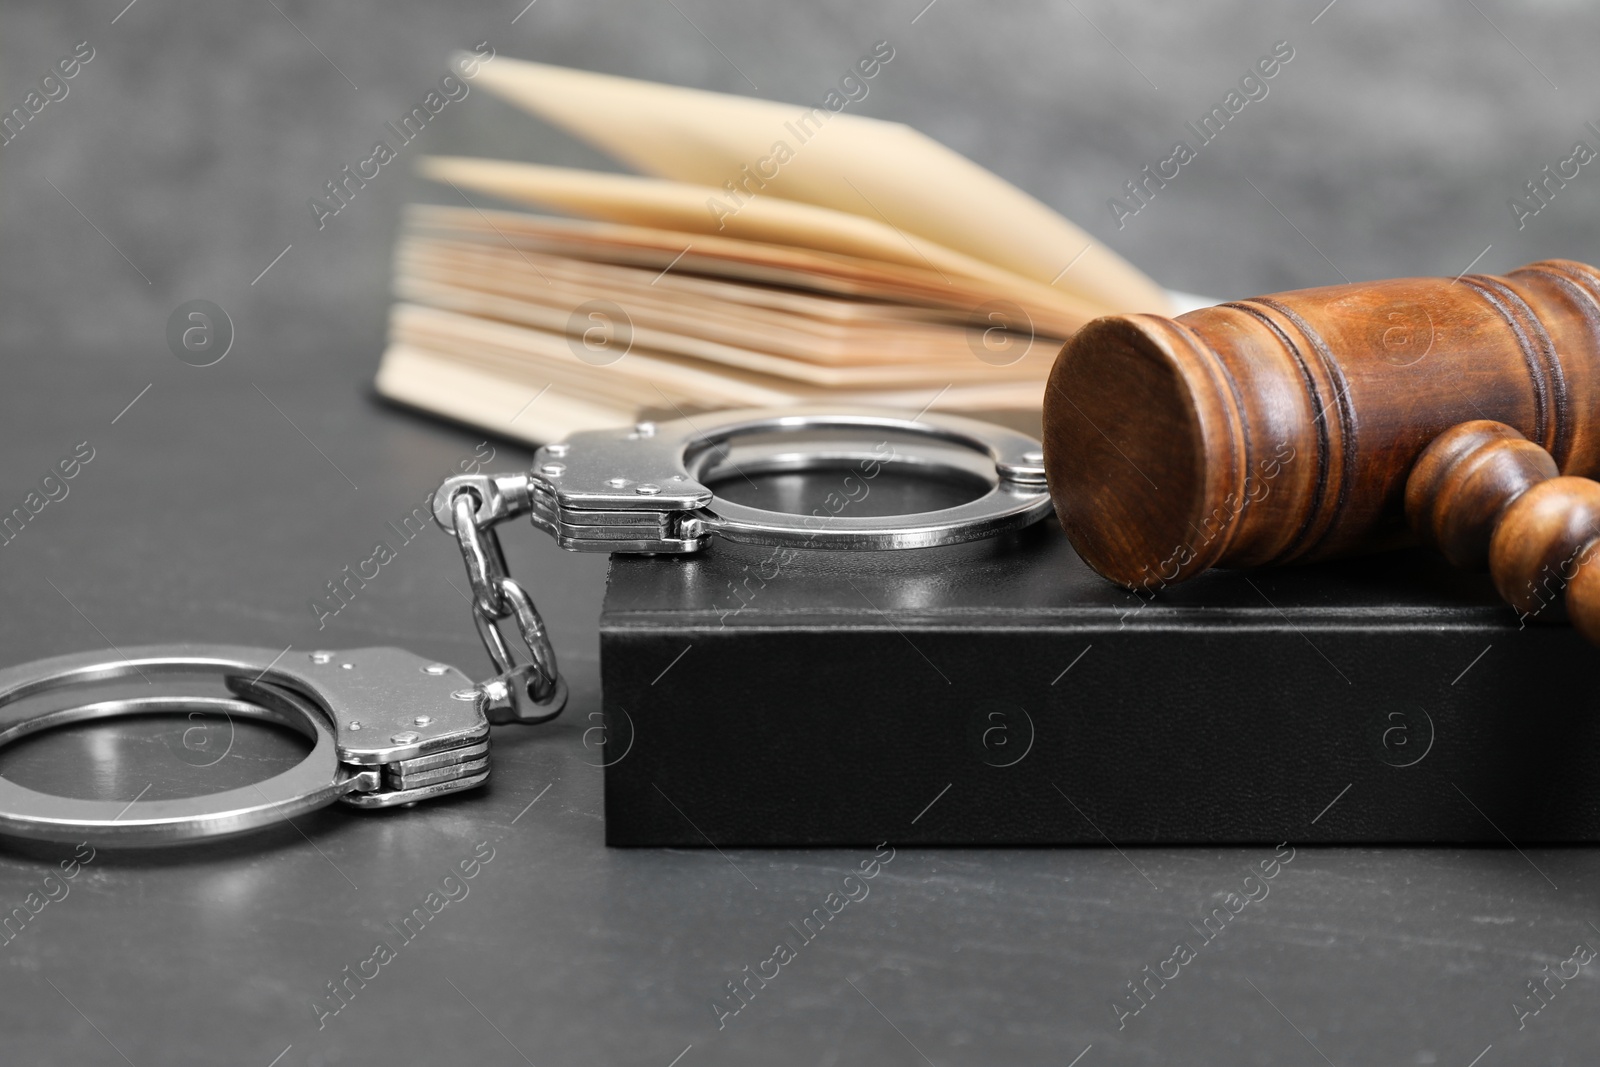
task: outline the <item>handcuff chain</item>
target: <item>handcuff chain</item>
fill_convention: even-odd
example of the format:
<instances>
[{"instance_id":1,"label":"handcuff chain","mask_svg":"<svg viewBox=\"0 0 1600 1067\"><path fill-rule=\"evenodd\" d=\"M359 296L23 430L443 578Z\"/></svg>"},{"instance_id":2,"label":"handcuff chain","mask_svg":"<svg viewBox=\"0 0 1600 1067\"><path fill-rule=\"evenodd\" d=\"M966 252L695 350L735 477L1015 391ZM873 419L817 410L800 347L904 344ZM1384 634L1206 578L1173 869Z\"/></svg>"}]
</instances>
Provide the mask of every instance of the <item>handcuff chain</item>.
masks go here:
<instances>
[{"instance_id":1,"label":"handcuff chain","mask_svg":"<svg viewBox=\"0 0 1600 1067\"><path fill-rule=\"evenodd\" d=\"M477 517L480 503L471 489L460 489L450 501L454 531L466 568L473 595L474 616L486 616L492 620L502 619L510 614L498 583L510 577L498 536L492 526L493 518L480 526Z\"/></svg>"},{"instance_id":2,"label":"handcuff chain","mask_svg":"<svg viewBox=\"0 0 1600 1067\"><path fill-rule=\"evenodd\" d=\"M539 723L558 716L565 702L566 688L558 670L555 652L532 598L524 586L510 576L494 525L520 511L517 503L526 498L526 487L518 485L517 500L508 502L505 495L496 491L487 508L478 487L460 484L449 500L452 524L472 589L472 612L474 624L497 674L479 687L487 699L486 715L491 722ZM519 664L498 624L513 617L530 659Z\"/></svg>"}]
</instances>

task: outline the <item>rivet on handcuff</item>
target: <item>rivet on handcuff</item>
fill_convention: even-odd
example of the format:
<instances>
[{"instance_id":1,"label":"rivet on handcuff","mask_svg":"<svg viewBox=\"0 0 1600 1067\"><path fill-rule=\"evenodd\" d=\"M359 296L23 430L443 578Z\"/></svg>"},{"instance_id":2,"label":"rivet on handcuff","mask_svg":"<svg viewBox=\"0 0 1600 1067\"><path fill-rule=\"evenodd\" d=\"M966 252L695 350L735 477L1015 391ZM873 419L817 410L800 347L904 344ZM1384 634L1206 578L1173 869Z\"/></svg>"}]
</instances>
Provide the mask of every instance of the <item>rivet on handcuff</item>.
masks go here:
<instances>
[{"instance_id":1,"label":"rivet on handcuff","mask_svg":"<svg viewBox=\"0 0 1600 1067\"><path fill-rule=\"evenodd\" d=\"M268 649L181 645L63 656L0 670L0 746L53 726L111 716L175 711L220 713L277 722L311 737L313 749L301 764L270 779L221 793L168 800L94 801L41 794L0 777L0 834L133 848L245 833L338 800L363 808L402 806L475 787L489 778L489 723L542 723L560 714L568 696L547 631L528 591L509 574L495 526L524 515L566 550L679 555L704 549L712 537L754 544L880 550L939 546L975 540L1030 525L1051 510L1040 445L1025 435L991 424L944 414L906 415L867 409L795 408L727 412L625 429L582 432L539 449L530 473L461 475L447 479L433 497L434 518L459 544L471 583L473 620L496 673L477 686L458 670L394 648L275 655ZM989 489L974 500L939 510L888 516L778 513L724 499L707 485L731 474L877 469L891 464L922 474L956 473L985 480ZM231 694L117 697L74 703L65 690L133 679L198 673L221 677ZM520 663L500 627L513 621L528 658ZM743 445L737 465L730 459L736 439L773 437L777 444ZM792 435L844 434L824 445Z\"/></svg>"}]
</instances>

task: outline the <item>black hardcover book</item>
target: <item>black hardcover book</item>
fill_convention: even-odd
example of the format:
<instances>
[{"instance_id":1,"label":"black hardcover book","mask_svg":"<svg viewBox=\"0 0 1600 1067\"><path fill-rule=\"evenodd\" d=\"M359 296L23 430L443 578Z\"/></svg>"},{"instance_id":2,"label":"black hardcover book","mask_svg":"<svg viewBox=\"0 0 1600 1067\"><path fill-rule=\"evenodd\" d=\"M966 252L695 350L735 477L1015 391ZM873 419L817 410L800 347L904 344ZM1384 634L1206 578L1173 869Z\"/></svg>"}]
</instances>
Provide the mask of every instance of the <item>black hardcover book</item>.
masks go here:
<instances>
[{"instance_id":1,"label":"black hardcover book","mask_svg":"<svg viewBox=\"0 0 1600 1067\"><path fill-rule=\"evenodd\" d=\"M1145 600L1092 574L1052 520L1013 536L946 548L876 553L720 544L694 557L613 557L600 630L607 733L606 820L608 843L623 846L1200 843L1600 841L1600 718L1592 705L1600 656L1564 624L1523 623L1496 598L1487 576L1456 572L1431 553L1406 551L1299 568L1209 574Z\"/></svg>"}]
</instances>

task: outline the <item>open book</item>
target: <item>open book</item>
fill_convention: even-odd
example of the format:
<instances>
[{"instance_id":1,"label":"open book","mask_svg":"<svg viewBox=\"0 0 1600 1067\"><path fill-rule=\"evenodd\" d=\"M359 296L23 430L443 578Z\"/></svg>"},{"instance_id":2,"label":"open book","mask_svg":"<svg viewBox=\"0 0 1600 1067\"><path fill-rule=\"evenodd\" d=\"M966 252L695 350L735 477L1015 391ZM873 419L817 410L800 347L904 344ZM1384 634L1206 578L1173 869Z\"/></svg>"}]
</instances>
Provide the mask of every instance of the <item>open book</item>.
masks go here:
<instances>
[{"instance_id":1,"label":"open book","mask_svg":"<svg viewBox=\"0 0 1600 1067\"><path fill-rule=\"evenodd\" d=\"M472 158L426 158L421 173L454 189L461 205L409 207L395 257L395 306L376 388L389 398L529 441L544 442L580 430L717 408L827 401L977 412L1040 408L1044 380L1062 341L1091 317L1122 311L1170 311L1166 294L1145 276L1049 208L978 165L906 126L847 113L843 96L809 108L499 58L481 67L474 81L642 172L629 175ZM540 214L487 207L484 197L540 209Z\"/></svg>"}]
</instances>

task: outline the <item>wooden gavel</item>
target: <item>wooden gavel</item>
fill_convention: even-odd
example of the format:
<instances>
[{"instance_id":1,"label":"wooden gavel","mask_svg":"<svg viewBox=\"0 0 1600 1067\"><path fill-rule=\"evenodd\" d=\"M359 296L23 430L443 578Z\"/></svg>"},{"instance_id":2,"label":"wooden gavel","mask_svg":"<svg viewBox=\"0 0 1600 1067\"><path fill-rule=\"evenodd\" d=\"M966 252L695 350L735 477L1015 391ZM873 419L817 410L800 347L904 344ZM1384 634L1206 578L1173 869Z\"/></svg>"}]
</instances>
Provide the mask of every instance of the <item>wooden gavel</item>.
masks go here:
<instances>
[{"instance_id":1,"label":"wooden gavel","mask_svg":"<svg viewBox=\"0 0 1600 1067\"><path fill-rule=\"evenodd\" d=\"M1101 575L1127 587L1151 592L1215 566L1252 567L1307 561L1419 542L1437 547L1458 567L1488 567L1500 593L1524 618L1567 615L1586 637L1600 644L1600 484L1588 479L1600 471L1600 271L1576 262L1550 259L1500 276L1394 280L1296 291L1236 301L1178 316L1122 315L1093 320L1066 345L1052 370L1044 405L1045 464L1058 515L1076 550Z\"/></svg>"}]
</instances>

